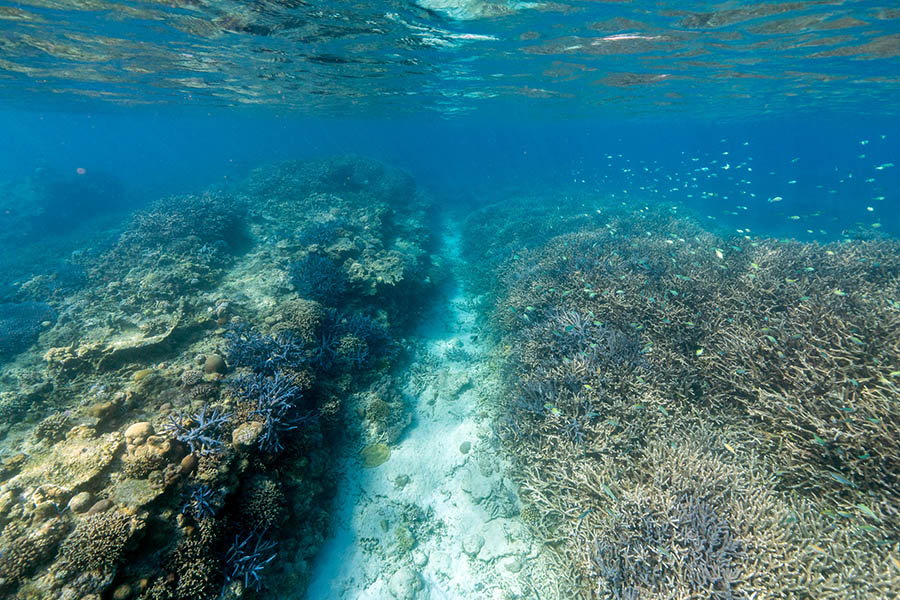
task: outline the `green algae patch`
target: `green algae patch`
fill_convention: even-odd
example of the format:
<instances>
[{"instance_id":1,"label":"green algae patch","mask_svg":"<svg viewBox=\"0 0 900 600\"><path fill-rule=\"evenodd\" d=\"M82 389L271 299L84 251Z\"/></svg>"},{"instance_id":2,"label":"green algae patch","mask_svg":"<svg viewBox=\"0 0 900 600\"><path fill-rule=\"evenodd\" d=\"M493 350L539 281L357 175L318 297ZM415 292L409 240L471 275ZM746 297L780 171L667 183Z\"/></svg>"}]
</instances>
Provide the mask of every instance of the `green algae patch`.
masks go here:
<instances>
[{"instance_id":1,"label":"green algae patch","mask_svg":"<svg viewBox=\"0 0 900 600\"><path fill-rule=\"evenodd\" d=\"M390 459L390 449L385 443L377 443L366 447L361 452L362 461L365 468L374 468L379 466Z\"/></svg>"}]
</instances>

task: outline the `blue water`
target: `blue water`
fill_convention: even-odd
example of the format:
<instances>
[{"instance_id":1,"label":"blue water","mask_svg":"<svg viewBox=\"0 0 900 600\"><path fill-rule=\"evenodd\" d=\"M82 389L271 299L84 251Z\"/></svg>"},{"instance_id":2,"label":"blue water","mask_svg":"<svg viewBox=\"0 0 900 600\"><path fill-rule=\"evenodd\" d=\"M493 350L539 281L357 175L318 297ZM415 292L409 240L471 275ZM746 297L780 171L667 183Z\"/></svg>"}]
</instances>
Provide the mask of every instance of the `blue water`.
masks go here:
<instances>
[{"instance_id":1,"label":"blue water","mask_svg":"<svg viewBox=\"0 0 900 600\"><path fill-rule=\"evenodd\" d=\"M436 204L459 218L497 200L534 195L552 204L579 197L589 211L592 201L680 205L714 233L818 242L900 235L900 8L892 2L761 2L609 1L521 2L498 0L280 1L196 0L189 2L78 0L0 1L0 303L11 301L18 285L35 275L52 272L72 256L112 245L130 214L165 196L235 185L256 167L279 161L356 154L405 170ZM58 213L29 230L18 230L26 213ZM54 193L31 195L38 185L52 185Z\"/></svg>"}]
</instances>

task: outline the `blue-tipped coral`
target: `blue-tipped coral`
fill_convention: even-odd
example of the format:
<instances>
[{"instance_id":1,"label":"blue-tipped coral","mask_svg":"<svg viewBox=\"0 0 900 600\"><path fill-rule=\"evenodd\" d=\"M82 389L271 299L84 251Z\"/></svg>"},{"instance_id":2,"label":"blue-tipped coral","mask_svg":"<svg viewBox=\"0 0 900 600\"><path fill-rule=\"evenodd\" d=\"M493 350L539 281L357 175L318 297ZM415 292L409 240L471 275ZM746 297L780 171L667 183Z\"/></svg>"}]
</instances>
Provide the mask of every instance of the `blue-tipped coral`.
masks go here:
<instances>
[{"instance_id":1,"label":"blue-tipped coral","mask_svg":"<svg viewBox=\"0 0 900 600\"><path fill-rule=\"evenodd\" d=\"M396 348L386 327L375 320L361 313L349 314L332 310L328 314L322 325L319 341L313 349L313 361L317 367L327 370L342 367L361 368L373 357L389 358L394 355Z\"/></svg>"},{"instance_id":2,"label":"blue-tipped coral","mask_svg":"<svg viewBox=\"0 0 900 600\"><path fill-rule=\"evenodd\" d=\"M325 305L334 305L345 293L347 286L346 277L340 266L330 258L317 254L309 254L304 258L291 265L290 273L292 282L296 290L302 297L320 302Z\"/></svg>"},{"instance_id":3,"label":"blue-tipped coral","mask_svg":"<svg viewBox=\"0 0 900 600\"><path fill-rule=\"evenodd\" d=\"M262 585L262 575L266 566L276 558L277 554L274 550L276 546L276 542L264 540L263 533L254 531L243 538L236 535L234 541L225 556L225 569L226 583L233 581L241 581L245 589L261 590Z\"/></svg>"},{"instance_id":4,"label":"blue-tipped coral","mask_svg":"<svg viewBox=\"0 0 900 600\"><path fill-rule=\"evenodd\" d=\"M263 335L255 331L246 324L239 324L230 329L224 336L227 341L226 349L228 364L237 367L246 367L257 373L273 376L278 371L299 368L307 362L307 350L303 341L298 337L289 333L284 333L275 337Z\"/></svg>"},{"instance_id":5,"label":"blue-tipped coral","mask_svg":"<svg viewBox=\"0 0 900 600\"><path fill-rule=\"evenodd\" d=\"M214 517L221 507L223 499L222 493L206 485L201 484L192 486L188 495L188 499L183 508L182 512L191 514L195 520L200 521Z\"/></svg>"},{"instance_id":6,"label":"blue-tipped coral","mask_svg":"<svg viewBox=\"0 0 900 600\"><path fill-rule=\"evenodd\" d=\"M192 415L183 414L170 416L169 422L165 427L165 432L181 442L187 444L192 452L197 452L201 454L207 454L221 450L223 443L221 437L223 427L230 417L230 413L223 413L216 409L209 410L205 405L199 412Z\"/></svg>"},{"instance_id":7,"label":"blue-tipped coral","mask_svg":"<svg viewBox=\"0 0 900 600\"><path fill-rule=\"evenodd\" d=\"M251 417L263 418L265 426L259 439L259 449L264 452L276 453L283 449L283 439L286 434L315 419L315 414L311 411L301 414L302 391L293 382L290 378L281 373L276 373L272 378L261 374L239 378L231 384L234 395L255 405L254 410L250 413Z\"/></svg>"}]
</instances>

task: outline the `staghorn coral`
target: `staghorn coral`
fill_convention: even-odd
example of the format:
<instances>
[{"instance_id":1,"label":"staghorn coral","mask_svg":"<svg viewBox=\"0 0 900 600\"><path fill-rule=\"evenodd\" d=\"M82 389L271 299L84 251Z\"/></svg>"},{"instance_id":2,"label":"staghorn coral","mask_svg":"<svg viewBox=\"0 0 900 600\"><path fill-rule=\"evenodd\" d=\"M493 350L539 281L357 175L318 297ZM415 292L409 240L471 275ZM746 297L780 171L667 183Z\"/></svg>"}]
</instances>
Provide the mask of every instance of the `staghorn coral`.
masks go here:
<instances>
[{"instance_id":1,"label":"staghorn coral","mask_svg":"<svg viewBox=\"0 0 900 600\"><path fill-rule=\"evenodd\" d=\"M242 583L245 590L250 589L259 591L262 587L262 578L267 565L273 561L277 555L275 542L264 538L264 533L255 531L245 536L236 535L233 542L225 554L225 566L226 582L237 581Z\"/></svg>"},{"instance_id":2,"label":"staghorn coral","mask_svg":"<svg viewBox=\"0 0 900 600\"><path fill-rule=\"evenodd\" d=\"M535 228L532 248L516 248L501 259L490 236L466 242L469 253L497 257L494 281L487 283L478 267L473 277L493 292L492 325L508 351L506 393L497 411L494 430L515 454L523 493L541 514L539 531L551 540L570 539L560 551L559 566L586 598L768 597L869 598L897 596L900 581L884 548L900 532L895 372L900 360L900 246L886 240L819 245L717 237L665 207L642 208L630 215L619 207L597 209L604 224L553 237ZM722 448L719 458L696 448ZM489 219L474 229L489 230Z\"/></svg>"},{"instance_id":3,"label":"staghorn coral","mask_svg":"<svg viewBox=\"0 0 900 600\"><path fill-rule=\"evenodd\" d=\"M221 509L224 502L224 495L221 491L204 484L191 485L187 490L187 500L182 508L182 513L188 513L198 522L215 517L216 513Z\"/></svg>"},{"instance_id":4,"label":"staghorn coral","mask_svg":"<svg viewBox=\"0 0 900 600\"><path fill-rule=\"evenodd\" d=\"M261 374L239 378L232 382L232 390L235 397L253 404L254 408L247 417L264 421L264 427L259 439L259 449L264 452L273 453L280 452L284 447L283 442L286 435L301 426L315 422L316 413L302 404L303 396L301 389L294 384L293 379L278 372L272 378Z\"/></svg>"},{"instance_id":5,"label":"staghorn coral","mask_svg":"<svg viewBox=\"0 0 900 600\"><path fill-rule=\"evenodd\" d=\"M228 363L236 367L246 367L257 373L271 376L277 372L302 369L307 361L307 349L303 340L291 332L283 332L274 337L262 335L245 324L237 324L225 333Z\"/></svg>"},{"instance_id":6,"label":"staghorn coral","mask_svg":"<svg viewBox=\"0 0 900 600\"><path fill-rule=\"evenodd\" d=\"M334 260L322 255L310 253L300 260L292 264L290 268L291 280L297 292L301 297L316 301L327 306L333 306L338 303L347 290L347 281L342 269Z\"/></svg>"},{"instance_id":7,"label":"staghorn coral","mask_svg":"<svg viewBox=\"0 0 900 600\"><path fill-rule=\"evenodd\" d=\"M163 430L177 440L188 445L191 451L206 454L216 452L222 447L223 443L221 438L223 426L227 423L230 417L230 413L222 413L216 408L210 409L205 405L199 412L192 415L172 415Z\"/></svg>"}]
</instances>

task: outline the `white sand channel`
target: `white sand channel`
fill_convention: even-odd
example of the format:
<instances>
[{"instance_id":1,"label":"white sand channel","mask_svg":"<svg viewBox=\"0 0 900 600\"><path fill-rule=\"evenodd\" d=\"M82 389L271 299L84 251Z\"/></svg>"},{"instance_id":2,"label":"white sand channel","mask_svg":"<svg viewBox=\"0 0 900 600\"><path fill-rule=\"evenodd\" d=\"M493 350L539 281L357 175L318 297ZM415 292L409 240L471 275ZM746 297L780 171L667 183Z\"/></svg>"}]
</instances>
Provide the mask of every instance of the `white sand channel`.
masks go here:
<instances>
[{"instance_id":1,"label":"white sand channel","mask_svg":"<svg viewBox=\"0 0 900 600\"><path fill-rule=\"evenodd\" d=\"M518 517L519 507L514 484L503 474L507 467L492 436L486 405L500 392L495 368L478 339L473 302L459 287L451 284L421 337L424 348L409 373L405 391L414 418L387 462L374 469L362 469L357 451L346 459L337 499L332 531L315 564L307 600L343 599L348 600L491 600L553 597L534 591L547 585L542 549ZM453 229L445 237L446 258L452 265L459 264L459 236Z\"/></svg>"}]
</instances>

